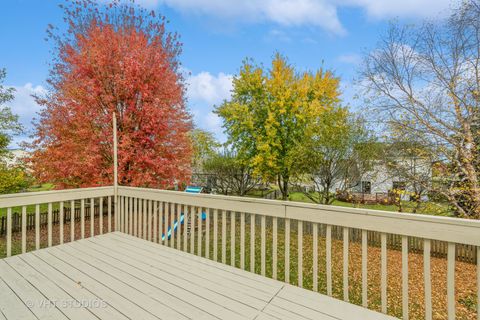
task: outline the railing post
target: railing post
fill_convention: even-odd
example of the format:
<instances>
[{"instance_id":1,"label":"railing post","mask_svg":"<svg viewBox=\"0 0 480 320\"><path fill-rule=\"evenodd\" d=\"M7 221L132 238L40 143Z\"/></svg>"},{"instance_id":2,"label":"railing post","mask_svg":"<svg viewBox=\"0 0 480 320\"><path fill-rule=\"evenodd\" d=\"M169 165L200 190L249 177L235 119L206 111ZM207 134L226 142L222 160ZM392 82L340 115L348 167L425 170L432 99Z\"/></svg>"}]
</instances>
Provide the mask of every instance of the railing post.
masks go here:
<instances>
[{"instance_id":1,"label":"railing post","mask_svg":"<svg viewBox=\"0 0 480 320\"><path fill-rule=\"evenodd\" d=\"M114 210L115 220L114 218L115 224L115 231L119 231L119 227L118 220L119 216L118 207L118 170L117 143L117 126L116 115L114 111L113 116L113 143L114 151L113 149L114 156L113 154L114 162Z\"/></svg>"}]
</instances>

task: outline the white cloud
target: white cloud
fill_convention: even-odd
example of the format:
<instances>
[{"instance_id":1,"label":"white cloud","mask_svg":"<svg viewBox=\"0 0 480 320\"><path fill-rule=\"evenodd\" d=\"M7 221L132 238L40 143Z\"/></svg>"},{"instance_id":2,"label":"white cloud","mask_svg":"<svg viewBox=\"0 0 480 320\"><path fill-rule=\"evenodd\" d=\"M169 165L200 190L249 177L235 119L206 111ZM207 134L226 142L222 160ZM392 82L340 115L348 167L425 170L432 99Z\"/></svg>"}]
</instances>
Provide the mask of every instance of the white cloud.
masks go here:
<instances>
[{"instance_id":1,"label":"white cloud","mask_svg":"<svg viewBox=\"0 0 480 320\"><path fill-rule=\"evenodd\" d=\"M231 97L231 91L233 87L232 82L233 76L221 72L216 75L213 75L208 72L200 72L200 73L193 75L187 77L187 94L191 111L195 124L199 127L210 132L214 133L217 138L221 142L225 141L225 135L223 134L222 121L213 111L214 106L219 104Z\"/></svg>"},{"instance_id":2,"label":"white cloud","mask_svg":"<svg viewBox=\"0 0 480 320\"><path fill-rule=\"evenodd\" d=\"M208 127L217 128L221 127L222 123L222 122L219 116L216 114L212 112L210 112L205 116L206 123Z\"/></svg>"},{"instance_id":3,"label":"white cloud","mask_svg":"<svg viewBox=\"0 0 480 320\"><path fill-rule=\"evenodd\" d=\"M202 122L203 127L210 132L214 133L217 138L220 142L224 142L226 139L223 131L222 124L222 119L217 115L211 111L207 114L206 114Z\"/></svg>"},{"instance_id":4,"label":"white cloud","mask_svg":"<svg viewBox=\"0 0 480 320\"><path fill-rule=\"evenodd\" d=\"M228 99L230 97L232 88L232 76L224 73L220 73L216 76L211 74L208 72L201 72L201 73L191 76L187 80L187 93L189 100L196 102L199 101L212 105L221 103L224 99Z\"/></svg>"},{"instance_id":5,"label":"white cloud","mask_svg":"<svg viewBox=\"0 0 480 320\"><path fill-rule=\"evenodd\" d=\"M266 18L282 25L288 26L311 25L321 27L331 32L341 34L345 32L337 16L337 10L335 6L327 1L319 0L269 0L271 1L258 2L266 7L259 10L264 10L264 15Z\"/></svg>"},{"instance_id":6,"label":"white cloud","mask_svg":"<svg viewBox=\"0 0 480 320\"><path fill-rule=\"evenodd\" d=\"M139 4L152 9L162 4L185 13L201 14L211 16L230 21L234 20L245 22L272 22L282 26L315 26L336 34L346 33L337 14L338 9L344 7L350 8L354 7L365 10L369 16L376 18L383 19L394 17L433 17L440 13L444 13L450 8L451 4L460 0L265 0L261 1L255 0L137 0Z\"/></svg>"},{"instance_id":7,"label":"white cloud","mask_svg":"<svg viewBox=\"0 0 480 320\"><path fill-rule=\"evenodd\" d=\"M41 95L47 92L43 86L39 85L35 86L30 83L26 83L25 85L21 86L10 86L15 89L14 96L14 100L6 104L8 106L11 108L13 113L18 115L20 123L24 126L25 130L25 134L20 136L14 137L12 144L12 147L16 147L22 141L27 140L33 129L32 124L33 119L42 108L37 104L32 96L33 94Z\"/></svg>"},{"instance_id":8,"label":"white cloud","mask_svg":"<svg viewBox=\"0 0 480 320\"><path fill-rule=\"evenodd\" d=\"M345 32L338 18L335 5L329 0L265 0L261 1L255 0L231 0L229 1L221 0L143 0L138 3L154 8L154 4L163 4L182 12L208 15L231 21L233 19L240 21L254 22L269 21L284 26L295 26L310 25L320 27L331 32L340 34Z\"/></svg>"},{"instance_id":9,"label":"white cloud","mask_svg":"<svg viewBox=\"0 0 480 320\"><path fill-rule=\"evenodd\" d=\"M46 89L40 85L34 86L30 83L26 83L25 85L21 86L10 86L15 89L14 96L14 100L7 105L11 107L13 112L19 115L22 121L31 120L37 111L38 112L40 110L40 106L36 103L32 95L42 95L46 93Z\"/></svg>"}]
</instances>

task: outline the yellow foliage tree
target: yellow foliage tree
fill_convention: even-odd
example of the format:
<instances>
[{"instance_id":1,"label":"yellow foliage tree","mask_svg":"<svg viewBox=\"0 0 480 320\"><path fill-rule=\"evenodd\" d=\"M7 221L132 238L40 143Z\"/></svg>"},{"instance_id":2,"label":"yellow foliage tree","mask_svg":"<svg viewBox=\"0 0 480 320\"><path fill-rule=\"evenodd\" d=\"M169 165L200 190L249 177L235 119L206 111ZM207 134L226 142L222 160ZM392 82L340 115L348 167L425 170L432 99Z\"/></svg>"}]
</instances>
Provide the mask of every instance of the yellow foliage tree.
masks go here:
<instances>
[{"instance_id":1,"label":"yellow foliage tree","mask_svg":"<svg viewBox=\"0 0 480 320\"><path fill-rule=\"evenodd\" d=\"M232 98L216 108L216 112L224 121L224 126L230 142L240 158L252 167L254 174L261 176L265 181L275 181L278 185L284 200L288 198L289 183L294 176L299 174L297 162L303 145L309 138L310 128L319 122L322 114L339 103L339 79L330 71L319 70L315 72L296 72L293 66L281 54L276 54L271 64L271 68L267 70L249 60L245 60L238 75L233 79L233 87Z\"/></svg>"}]
</instances>

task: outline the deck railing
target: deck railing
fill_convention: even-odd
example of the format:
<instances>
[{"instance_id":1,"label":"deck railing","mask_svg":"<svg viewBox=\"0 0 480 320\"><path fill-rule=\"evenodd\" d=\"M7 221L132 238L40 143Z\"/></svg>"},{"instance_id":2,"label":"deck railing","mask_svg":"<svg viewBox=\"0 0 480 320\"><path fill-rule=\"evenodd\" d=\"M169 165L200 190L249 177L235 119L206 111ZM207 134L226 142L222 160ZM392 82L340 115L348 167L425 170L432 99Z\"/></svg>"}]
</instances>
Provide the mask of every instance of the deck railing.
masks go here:
<instances>
[{"instance_id":1,"label":"deck railing","mask_svg":"<svg viewBox=\"0 0 480 320\"><path fill-rule=\"evenodd\" d=\"M20 249L15 251L23 253L27 252L27 239L33 238L35 251L45 246L49 247L56 243L62 244L68 238L69 242L79 238L83 239L86 235L91 236L95 235L95 228L97 234L112 230L113 205L113 187L99 187L68 190L39 192L12 194L0 196L0 210L6 211L6 226L5 249L7 258L12 255L12 241L13 233L12 214L15 209L21 212L21 222ZM27 223L29 216L34 212L34 224L33 233L30 237ZM41 210L47 210L47 223L42 223ZM53 218L54 211L58 211L59 221L56 225ZM75 220L75 211L80 211L80 221ZM107 210L107 221L103 222L104 210ZM65 211L70 214L65 224ZM69 227L69 234L65 234L65 227ZM95 206L99 208L98 214L94 212ZM45 233L43 239L41 233Z\"/></svg>"},{"instance_id":2,"label":"deck railing","mask_svg":"<svg viewBox=\"0 0 480 320\"><path fill-rule=\"evenodd\" d=\"M74 219L68 223L70 234L67 241L115 230L266 276L337 297L407 319L412 315L412 304L421 305L421 318L432 319L434 312L439 313L437 288L431 279L438 279L438 268L432 268L437 262L431 255L432 241L441 241L447 243L448 250L444 265L446 269L441 281L444 285L445 305L441 307L448 319L455 319L459 309L459 290L463 290L456 282L459 273L466 270L454 270L462 263L455 260L455 249L463 245L474 246L477 251L477 262L468 266L474 272L468 278L473 287L468 312L462 309L460 318L480 317L480 221L327 206L283 201L188 193L131 187L118 187L117 214L113 214L114 187L105 187L60 191L56 191L0 196L0 210L6 207L7 215L6 255L12 255L11 213L14 208L20 208L23 216L33 208L37 214L42 206L46 206L50 216L53 209L80 208L81 216L96 205L107 210L107 222L102 213L87 222L84 217L77 226ZM50 217L46 233L46 246L64 242L64 222L59 222L58 235L54 235ZM408 248L410 239L424 242L420 270ZM388 247L386 238L391 235L401 236L401 250L394 253L398 261L392 258L393 248ZM400 292L398 310L389 301L395 298L390 290L391 281L398 279ZM27 252L27 230L23 226L21 234L21 252ZM369 235L378 233L380 238L379 249L368 244ZM35 250L41 247L41 225L35 227ZM350 241L350 230L361 230L361 243ZM422 282L409 282L409 273L422 273ZM423 301L412 301L411 290L421 290ZM341 229L344 236L339 240L331 235ZM393 263L399 265L399 274L390 272ZM416 263L417 269L408 268L411 261ZM372 275L372 270L378 270L378 274ZM379 259L372 259L377 254Z\"/></svg>"},{"instance_id":3,"label":"deck railing","mask_svg":"<svg viewBox=\"0 0 480 320\"><path fill-rule=\"evenodd\" d=\"M127 187L119 187L120 214L118 224L121 231L155 242L162 242L168 246L264 275L268 272L271 277L303 287L306 283L304 277L307 273L312 275L311 289L319 291L319 260L324 262L326 293L334 296L334 275L333 248L337 246L333 243L332 230L342 228L341 254L342 272L340 281L344 300L350 301L350 258L351 254L349 236L351 228L361 230L361 243L359 247L361 258L361 305L369 308L369 285L368 281L369 257L368 233L380 233L380 311L387 314L388 282L391 278L401 277L401 317L409 320L409 292L417 287L423 290L423 315L425 319L433 319L432 296L432 275L437 276L431 268L431 241L442 241L447 243L448 249L446 260L446 314L449 319L456 319L455 251L457 246L466 245L475 246L477 251L477 263L476 272L470 276L472 282L476 282L476 310L478 320L480 289L480 221L413 214L407 214L270 200L187 193ZM409 283L409 239L421 239L423 243L423 270L413 270L423 273L423 283ZM399 235L401 239L401 274L388 274L387 235ZM323 238L323 249L319 250L319 238ZM304 239L308 235L309 246L305 246ZM306 264L305 253L312 260ZM326 256L321 260L318 253L322 253ZM292 276L292 270L296 273L296 280Z\"/></svg>"}]
</instances>

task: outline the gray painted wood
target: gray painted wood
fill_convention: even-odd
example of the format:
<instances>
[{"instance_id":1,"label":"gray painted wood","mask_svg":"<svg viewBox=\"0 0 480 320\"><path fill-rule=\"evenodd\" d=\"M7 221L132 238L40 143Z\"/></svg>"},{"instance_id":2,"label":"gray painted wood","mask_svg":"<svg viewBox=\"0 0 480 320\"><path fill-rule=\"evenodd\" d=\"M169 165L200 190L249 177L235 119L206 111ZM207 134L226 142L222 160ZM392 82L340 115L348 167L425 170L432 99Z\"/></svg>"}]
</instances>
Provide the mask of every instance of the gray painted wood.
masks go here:
<instances>
[{"instance_id":1,"label":"gray painted wood","mask_svg":"<svg viewBox=\"0 0 480 320\"><path fill-rule=\"evenodd\" d=\"M6 263L40 292L44 295L42 301L49 301L57 305L60 311L71 320L96 319L98 318L90 311L91 308L73 308L68 305L81 305L82 301L74 298L57 286L46 277L34 268L18 257L14 257ZM41 301L32 301L35 303L40 303Z\"/></svg>"},{"instance_id":2,"label":"gray painted wood","mask_svg":"<svg viewBox=\"0 0 480 320\"><path fill-rule=\"evenodd\" d=\"M7 319L36 319L35 315L31 312L23 302L7 284L0 278L0 310L3 316Z\"/></svg>"},{"instance_id":3,"label":"gray painted wood","mask_svg":"<svg viewBox=\"0 0 480 320\"><path fill-rule=\"evenodd\" d=\"M360 319L384 320L393 318L313 292L255 274L123 233L114 232L31 252L0 260L0 319L180 319L249 319L266 320L281 319L296 320L312 319L325 320ZM87 304L74 308L57 304L53 308L27 307L26 301L42 301L102 301L104 306L95 308Z\"/></svg>"},{"instance_id":4,"label":"gray painted wood","mask_svg":"<svg viewBox=\"0 0 480 320\"><path fill-rule=\"evenodd\" d=\"M105 303L102 308L93 308L89 309L100 319L128 319L111 305L104 300L103 298L96 295L84 287L76 281L76 278L70 278L70 274L67 275L62 273L63 270L58 270L53 267L32 253L30 254L19 256L22 260L47 278L58 287L64 291L77 301L104 301Z\"/></svg>"},{"instance_id":5,"label":"gray painted wood","mask_svg":"<svg viewBox=\"0 0 480 320\"><path fill-rule=\"evenodd\" d=\"M55 304L51 304L49 299L42 295L35 287L19 274L7 263L6 260L0 261L0 275L5 284L21 299L25 306L27 308L39 319L44 319L48 318L53 319L68 319L58 308Z\"/></svg>"}]
</instances>

